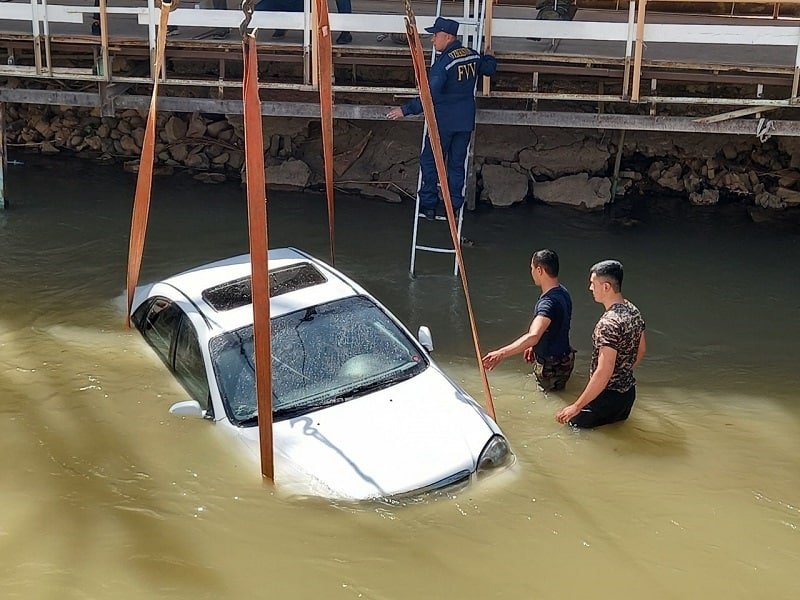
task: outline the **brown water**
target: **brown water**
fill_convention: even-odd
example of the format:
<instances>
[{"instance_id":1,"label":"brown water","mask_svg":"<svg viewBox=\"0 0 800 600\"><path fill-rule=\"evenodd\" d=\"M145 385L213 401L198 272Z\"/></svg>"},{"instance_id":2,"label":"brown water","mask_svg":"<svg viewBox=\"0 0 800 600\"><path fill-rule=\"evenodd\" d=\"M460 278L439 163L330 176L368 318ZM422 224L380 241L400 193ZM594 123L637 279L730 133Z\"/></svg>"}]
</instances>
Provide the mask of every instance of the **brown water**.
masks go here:
<instances>
[{"instance_id":1,"label":"brown water","mask_svg":"<svg viewBox=\"0 0 800 600\"><path fill-rule=\"evenodd\" d=\"M549 245L562 255L562 279L574 295L573 343L579 351L577 371L564 394L545 396L537 391L520 359L508 361L490 376L500 421L519 459L512 472L486 485L405 505L371 504L353 506L287 499L262 482L256 469L227 450L210 423L171 417L166 409L186 396L139 337L123 329L121 307L133 176L89 163L32 159L8 172L14 209L0 215L0 500L0 598L645 598L796 598L800 550L800 409L796 341L800 335L800 235L777 228L753 225L737 211L689 209L679 218L666 211L645 212L638 227L622 227L607 217L538 206L468 215L464 233L478 243L465 251L483 347L504 344L527 327L535 294L527 269L530 251ZM439 363L479 399L481 392L458 284L445 257L422 255L419 279L407 277L411 207L342 197L338 204L338 266L380 297L414 331L421 323L432 326ZM626 295L641 307L648 324L649 355L639 371L638 401L628 423L575 433L553 421L555 411L579 392L586 380L591 328L601 312L586 290L586 271L593 261L617 257L626 264ZM246 225L240 189L237 185L206 186L177 175L156 181L143 280L153 279L210 260L246 251ZM324 258L327 246L324 198L276 194L270 209L272 246L293 244Z\"/></svg>"}]
</instances>

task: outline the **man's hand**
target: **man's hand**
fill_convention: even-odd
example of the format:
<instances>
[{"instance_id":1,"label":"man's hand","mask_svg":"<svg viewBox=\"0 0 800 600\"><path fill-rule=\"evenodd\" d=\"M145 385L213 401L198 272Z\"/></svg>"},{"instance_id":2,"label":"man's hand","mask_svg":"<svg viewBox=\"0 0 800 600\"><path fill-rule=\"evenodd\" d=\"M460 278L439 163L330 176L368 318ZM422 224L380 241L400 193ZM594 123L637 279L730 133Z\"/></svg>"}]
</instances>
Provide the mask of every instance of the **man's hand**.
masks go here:
<instances>
[{"instance_id":1,"label":"man's hand","mask_svg":"<svg viewBox=\"0 0 800 600\"><path fill-rule=\"evenodd\" d=\"M487 355L482 358L483 367L491 371L495 367L504 359L503 353L499 349L488 353Z\"/></svg>"},{"instance_id":2,"label":"man's hand","mask_svg":"<svg viewBox=\"0 0 800 600\"><path fill-rule=\"evenodd\" d=\"M535 356L533 348L534 347L530 347L525 350L523 354L523 357L526 363L533 363L535 360Z\"/></svg>"},{"instance_id":3,"label":"man's hand","mask_svg":"<svg viewBox=\"0 0 800 600\"><path fill-rule=\"evenodd\" d=\"M388 112L386 116L389 119L394 120L403 119L404 115L400 106L392 109Z\"/></svg>"},{"instance_id":4,"label":"man's hand","mask_svg":"<svg viewBox=\"0 0 800 600\"><path fill-rule=\"evenodd\" d=\"M566 423L581 412L581 409L576 406L576 404L571 404L564 408L559 411L555 416L556 419L559 423L564 424Z\"/></svg>"}]
</instances>

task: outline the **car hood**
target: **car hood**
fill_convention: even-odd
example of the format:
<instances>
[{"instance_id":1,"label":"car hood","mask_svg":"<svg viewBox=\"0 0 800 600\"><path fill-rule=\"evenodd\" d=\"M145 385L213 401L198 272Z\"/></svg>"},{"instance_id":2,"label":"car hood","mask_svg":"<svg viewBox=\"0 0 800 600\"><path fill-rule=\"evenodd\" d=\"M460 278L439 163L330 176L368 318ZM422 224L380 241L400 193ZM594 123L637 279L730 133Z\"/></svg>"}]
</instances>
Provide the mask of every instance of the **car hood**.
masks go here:
<instances>
[{"instance_id":1,"label":"car hood","mask_svg":"<svg viewBox=\"0 0 800 600\"><path fill-rule=\"evenodd\" d=\"M441 485L464 478L475 469L480 453L488 440L499 431L496 425L472 399L452 383L433 365L418 375L391 387L321 410L273 424L276 462L276 485L292 493L309 494L350 499L364 499L390 496ZM258 427L239 430L242 438L257 458L259 452Z\"/></svg>"}]
</instances>

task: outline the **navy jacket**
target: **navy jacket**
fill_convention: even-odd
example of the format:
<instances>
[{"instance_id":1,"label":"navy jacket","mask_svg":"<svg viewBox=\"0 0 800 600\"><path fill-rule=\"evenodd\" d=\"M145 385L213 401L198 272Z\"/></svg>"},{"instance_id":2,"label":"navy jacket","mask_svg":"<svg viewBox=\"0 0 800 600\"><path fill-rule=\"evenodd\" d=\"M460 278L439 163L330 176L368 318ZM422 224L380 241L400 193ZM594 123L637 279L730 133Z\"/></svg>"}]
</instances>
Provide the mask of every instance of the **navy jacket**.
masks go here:
<instances>
[{"instance_id":1,"label":"navy jacket","mask_svg":"<svg viewBox=\"0 0 800 600\"><path fill-rule=\"evenodd\" d=\"M473 130L475 121L475 103L474 92L477 79L485 75L490 76L496 72L497 61L493 56L483 55L469 48L464 48L458 39L444 50L431 67L429 71L429 83L435 109L438 126L441 132L467 132ZM403 115L415 115L423 112L420 98L414 98L402 105Z\"/></svg>"}]
</instances>

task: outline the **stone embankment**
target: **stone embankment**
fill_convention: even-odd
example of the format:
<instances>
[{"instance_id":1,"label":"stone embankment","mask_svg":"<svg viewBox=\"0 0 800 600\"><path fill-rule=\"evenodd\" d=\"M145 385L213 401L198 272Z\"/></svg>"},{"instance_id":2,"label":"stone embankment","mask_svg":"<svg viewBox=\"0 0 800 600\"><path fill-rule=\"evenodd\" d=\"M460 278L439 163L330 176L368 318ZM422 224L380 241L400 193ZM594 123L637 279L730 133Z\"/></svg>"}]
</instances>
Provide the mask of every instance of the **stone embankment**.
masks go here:
<instances>
[{"instance_id":1,"label":"stone embankment","mask_svg":"<svg viewBox=\"0 0 800 600\"><path fill-rule=\"evenodd\" d=\"M634 193L682 195L695 205L714 205L722 200L738 199L753 206L777 210L800 209L800 140L773 138L762 143L755 137L627 132L616 196ZM571 205L589 210L602 208L612 201L612 174L619 136L614 132L480 125L476 131L475 166L480 201L500 208L533 199L547 203ZM38 150L44 153L72 152L85 157L123 161L127 170L136 171L144 137L145 116L132 109L107 118L94 109L8 105L6 119L8 144ZM417 122L336 122L334 171L338 187L395 203L413 195L417 180L421 125ZM157 173L168 174L180 169L193 173L195 178L212 184L240 177L244 160L241 116L159 114L156 153ZM299 189L318 187L324 182L319 125L315 120L291 118L264 118L264 142L267 176L270 186Z\"/></svg>"}]
</instances>

